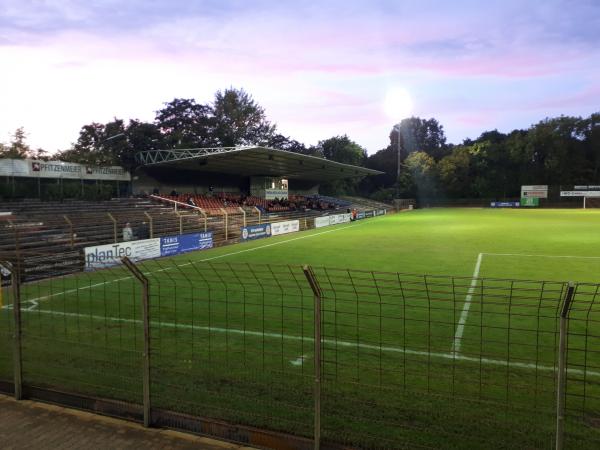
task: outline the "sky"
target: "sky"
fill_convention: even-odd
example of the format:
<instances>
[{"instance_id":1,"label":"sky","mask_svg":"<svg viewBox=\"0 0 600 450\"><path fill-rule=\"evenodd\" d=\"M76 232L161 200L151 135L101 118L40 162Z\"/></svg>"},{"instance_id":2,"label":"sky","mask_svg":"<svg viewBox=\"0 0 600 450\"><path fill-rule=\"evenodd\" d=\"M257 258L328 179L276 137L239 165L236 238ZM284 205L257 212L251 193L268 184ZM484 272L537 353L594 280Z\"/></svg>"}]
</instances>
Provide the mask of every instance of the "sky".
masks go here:
<instances>
[{"instance_id":1,"label":"sky","mask_svg":"<svg viewBox=\"0 0 600 450\"><path fill-rule=\"evenodd\" d=\"M264 109L280 133L310 145L333 136L345 134L372 153L388 145L391 127L405 117L395 117L385 100L390 92L408 92L413 109L399 108L397 114L437 119L443 126L449 142L458 143L492 129L504 132L527 127L545 118L566 115L584 116L600 111L600 0L444 0L301 1L273 0L85 0L0 0L0 142L8 142L16 127L25 127L30 145L53 152L71 147L83 125L93 122L105 123L115 118L153 121L156 111L174 98L193 98L200 103L211 102L216 91L231 87L246 89Z\"/></svg>"}]
</instances>

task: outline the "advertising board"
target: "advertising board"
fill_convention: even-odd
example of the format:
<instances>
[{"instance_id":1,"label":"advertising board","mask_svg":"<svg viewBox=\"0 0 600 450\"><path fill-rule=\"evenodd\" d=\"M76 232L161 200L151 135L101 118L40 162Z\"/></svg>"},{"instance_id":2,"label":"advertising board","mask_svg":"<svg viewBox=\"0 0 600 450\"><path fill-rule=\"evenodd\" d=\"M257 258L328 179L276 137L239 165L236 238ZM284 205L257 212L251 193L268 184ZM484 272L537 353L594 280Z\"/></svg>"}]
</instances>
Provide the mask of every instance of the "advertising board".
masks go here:
<instances>
[{"instance_id":1,"label":"advertising board","mask_svg":"<svg viewBox=\"0 0 600 450\"><path fill-rule=\"evenodd\" d=\"M348 213L338 214L321 217L315 218L315 228L344 223L350 222L352 215Z\"/></svg>"},{"instance_id":2,"label":"advertising board","mask_svg":"<svg viewBox=\"0 0 600 450\"><path fill-rule=\"evenodd\" d=\"M548 185L523 185L521 188L521 198L548 198Z\"/></svg>"},{"instance_id":3,"label":"advertising board","mask_svg":"<svg viewBox=\"0 0 600 450\"><path fill-rule=\"evenodd\" d=\"M13 159L2 159L0 162L0 175L22 177L45 178L81 179L98 180L109 180L130 181L131 177L129 173L123 168L119 166L92 166L60 161L44 161L25 159L21 160Z\"/></svg>"},{"instance_id":4,"label":"advertising board","mask_svg":"<svg viewBox=\"0 0 600 450\"><path fill-rule=\"evenodd\" d=\"M511 202L491 202L490 206L493 208L515 208L520 207L520 202L515 202L509 201Z\"/></svg>"},{"instance_id":5,"label":"advertising board","mask_svg":"<svg viewBox=\"0 0 600 450\"><path fill-rule=\"evenodd\" d=\"M278 199L287 199L288 197L288 190L282 189L265 189L265 199L270 200L277 198Z\"/></svg>"},{"instance_id":6,"label":"advertising board","mask_svg":"<svg viewBox=\"0 0 600 450\"><path fill-rule=\"evenodd\" d=\"M539 206L539 198L535 197L523 197L525 198L521 198L520 205L526 207L535 207Z\"/></svg>"},{"instance_id":7,"label":"advertising board","mask_svg":"<svg viewBox=\"0 0 600 450\"><path fill-rule=\"evenodd\" d=\"M206 232L204 233L194 233L179 235L165 237L161 237L160 248L160 256L170 256L197 250L208 249L213 247L213 239L212 232Z\"/></svg>"},{"instance_id":8,"label":"advertising board","mask_svg":"<svg viewBox=\"0 0 600 450\"><path fill-rule=\"evenodd\" d=\"M583 191L579 190L577 191L561 191L560 194L561 197L600 197L600 191Z\"/></svg>"},{"instance_id":9,"label":"advertising board","mask_svg":"<svg viewBox=\"0 0 600 450\"><path fill-rule=\"evenodd\" d=\"M262 224L260 225L254 225L241 228L241 237L242 241L252 240L257 239L269 237L271 236L271 224Z\"/></svg>"},{"instance_id":10,"label":"advertising board","mask_svg":"<svg viewBox=\"0 0 600 450\"><path fill-rule=\"evenodd\" d=\"M328 226L330 225L330 220L329 216L324 216L326 217L316 217L315 220L315 228L318 228Z\"/></svg>"},{"instance_id":11,"label":"advertising board","mask_svg":"<svg viewBox=\"0 0 600 450\"><path fill-rule=\"evenodd\" d=\"M276 222L271 224L271 234L272 236L290 233L299 231L299 220L291 220L293 221L288 221Z\"/></svg>"},{"instance_id":12,"label":"advertising board","mask_svg":"<svg viewBox=\"0 0 600 450\"><path fill-rule=\"evenodd\" d=\"M86 270L95 269L112 266L120 263L122 258L126 256L133 261L137 261L146 259L157 258L161 256L161 238L141 240L110 244L98 246L88 247L84 249L85 266Z\"/></svg>"}]
</instances>

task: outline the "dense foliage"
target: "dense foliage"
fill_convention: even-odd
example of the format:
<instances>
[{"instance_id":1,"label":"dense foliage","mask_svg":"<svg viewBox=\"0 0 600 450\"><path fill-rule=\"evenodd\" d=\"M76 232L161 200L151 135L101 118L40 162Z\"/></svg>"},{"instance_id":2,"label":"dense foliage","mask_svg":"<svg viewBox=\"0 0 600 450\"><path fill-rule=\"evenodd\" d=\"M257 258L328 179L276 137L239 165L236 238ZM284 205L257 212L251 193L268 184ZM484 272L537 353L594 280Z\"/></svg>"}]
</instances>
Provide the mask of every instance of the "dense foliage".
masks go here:
<instances>
[{"instance_id":1,"label":"dense foliage","mask_svg":"<svg viewBox=\"0 0 600 450\"><path fill-rule=\"evenodd\" d=\"M216 92L213 103L201 104L192 99L175 98L156 112L154 122L131 120L127 123L117 118L107 124L93 123L82 126L77 140L69 149L50 156L42 149L33 150L26 144L26 135L22 127L16 130L9 144L0 144L0 157L45 159L50 158L96 165L120 165L132 170L136 164L134 156L138 151L171 148L186 148L249 145L263 145L349 164L364 166L385 172L380 176L330 183L321 187L326 194L360 194L387 201L395 197L444 198L517 198L521 184L546 184L555 185L600 184L600 112L584 118L564 116L546 119L524 130L515 130L507 134L495 130L483 132L476 140L466 139L460 145L447 144L443 127L436 119L408 118L392 127L389 146L369 156L365 149L345 135L331 137L309 146L277 132L276 125L267 120L265 110L243 89L231 88ZM400 173L398 177L398 152L401 156Z\"/></svg>"},{"instance_id":2,"label":"dense foliage","mask_svg":"<svg viewBox=\"0 0 600 450\"><path fill-rule=\"evenodd\" d=\"M368 167L384 171L385 175L366 179L362 185L363 193L374 195L382 200L390 200L393 196L431 198L514 198L519 196L521 184L542 184L570 186L580 184L600 184L600 112L584 118L563 116L545 119L526 130L515 130L507 134L501 133L496 130L483 132L476 140L467 139L460 145L446 144L442 126L429 126L429 131L423 132L423 120L418 118L407 119L392 131L390 146L370 156L366 163ZM398 137L400 142L402 164L399 182L397 174Z\"/></svg>"}]
</instances>

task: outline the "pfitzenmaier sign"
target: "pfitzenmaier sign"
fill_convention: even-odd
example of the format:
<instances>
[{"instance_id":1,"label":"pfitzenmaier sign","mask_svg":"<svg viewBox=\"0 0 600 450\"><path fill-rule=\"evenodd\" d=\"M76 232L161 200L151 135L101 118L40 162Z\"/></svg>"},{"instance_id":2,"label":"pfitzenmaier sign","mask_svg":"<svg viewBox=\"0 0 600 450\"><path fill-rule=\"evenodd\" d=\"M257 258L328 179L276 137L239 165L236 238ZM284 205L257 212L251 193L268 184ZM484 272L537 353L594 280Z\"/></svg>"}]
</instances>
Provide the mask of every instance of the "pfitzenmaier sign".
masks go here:
<instances>
[{"instance_id":1,"label":"pfitzenmaier sign","mask_svg":"<svg viewBox=\"0 0 600 450\"><path fill-rule=\"evenodd\" d=\"M0 159L0 176L26 177L37 178L53 178L114 181L131 181L131 176L124 168L117 166L92 166L60 161L45 161L25 159Z\"/></svg>"}]
</instances>

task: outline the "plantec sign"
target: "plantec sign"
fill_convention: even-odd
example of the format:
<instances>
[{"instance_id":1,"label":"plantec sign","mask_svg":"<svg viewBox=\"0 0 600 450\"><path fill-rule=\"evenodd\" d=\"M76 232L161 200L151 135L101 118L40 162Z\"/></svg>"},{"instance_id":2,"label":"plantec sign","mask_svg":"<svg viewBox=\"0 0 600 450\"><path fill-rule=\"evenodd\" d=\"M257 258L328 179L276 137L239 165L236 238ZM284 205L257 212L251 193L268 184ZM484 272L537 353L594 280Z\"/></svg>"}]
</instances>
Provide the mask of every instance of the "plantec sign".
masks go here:
<instances>
[{"instance_id":1,"label":"plantec sign","mask_svg":"<svg viewBox=\"0 0 600 450\"><path fill-rule=\"evenodd\" d=\"M85 266L86 269L97 269L112 266L120 263L121 258L127 257L134 261L137 261L146 259L157 258L161 256L161 238L150 239L118 243L84 248Z\"/></svg>"},{"instance_id":2,"label":"plantec sign","mask_svg":"<svg viewBox=\"0 0 600 450\"><path fill-rule=\"evenodd\" d=\"M197 250L209 249L213 247L213 237L212 232L207 232L203 233L193 233L141 240L118 243L99 246L87 247L84 250L85 266L86 270L102 268L120 264L121 260L125 256L135 261L175 255Z\"/></svg>"}]
</instances>

